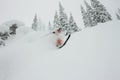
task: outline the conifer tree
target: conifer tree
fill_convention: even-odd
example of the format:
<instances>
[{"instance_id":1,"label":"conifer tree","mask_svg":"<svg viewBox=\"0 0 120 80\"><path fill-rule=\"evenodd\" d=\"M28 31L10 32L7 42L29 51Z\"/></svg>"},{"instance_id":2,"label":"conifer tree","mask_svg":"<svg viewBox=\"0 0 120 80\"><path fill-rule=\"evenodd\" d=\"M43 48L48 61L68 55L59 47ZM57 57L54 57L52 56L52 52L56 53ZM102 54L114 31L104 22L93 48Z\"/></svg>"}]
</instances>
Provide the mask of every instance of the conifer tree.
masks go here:
<instances>
[{"instance_id":1,"label":"conifer tree","mask_svg":"<svg viewBox=\"0 0 120 80\"><path fill-rule=\"evenodd\" d=\"M119 21L120 19L120 15L116 13L116 16Z\"/></svg>"},{"instance_id":2,"label":"conifer tree","mask_svg":"<svg viewBox=\"0 0 120 80\"><path fill-rule=\"evenodd\" d=\"M96 18L95 14L96 16L95 12L89 4L84 0L85 6L86 4L87 12L88 24L87 26L91 26L90 27L98 25L97 24Z\"/></svg>"},{"instance_id":3,"label":"conifer tree","mask_svg":"<svg viewBox=\"0 0 120 80\"><path fill-rule=\"evenodd\" d=\"M91 4L93 8L95 11L96 16L97 20L98 23L102 23L112 20L111 15L109 14L104 6L105 5L103 5L97 0L91 0Z\"/></svg>"},{"instance_id":4,"label":"conifer tree","mask_svg":"<svg viewBox=\"0 0 120 80\"><path fill-rule=\"evenodd\" d=\"M38 21L36 13L33 20L32 29L36 31L38 26Z\"/></svg>"},{"instance_id":5,"label":"conifer tree","mask_svg":"<svg viewBox=\"0 0 120 80\"><path fill-rule=\"evenodd\" d=\"M75 32L78 32L80 30L77 25L76 22L75 22L73 17L71 13L70 15L69 22L69 26L68 30L67 30L69 34L71 34Z\"/></svg>"},{"instance_id":6,"label":"conifer tree","mask_svg":"<svg viewBox=\"0 0 120 80\"><path fill-rule=\"evenodd\" d=\"M58 15L57 10L54 17L54 19L53 24L54 28L60 28L59 16Z\"/></svg>"},{"instance_id":7,"label":"conifer tree","mask_svg":"<svg viewBox=\"0 0 120 80\"><path fill-rule=\"evenodd\" d=\"M81 11L83 19L84 26L86 27L90 26L87 24L89 24L89 20L87 16L87 13L81 4Z\"/></svg>"},{"instance_id":8,"label":"conifer tree","mask_svg":"<svg viewBox=\"0 0 120 80\"><path fill-rule=\"evenodd\" d=\"M120 15L120 8L118 8L118 12Z\"/></svg>"},{"instance_id":9,"label":"conifer tree","mask_svg":"<svg viewBox=\"0 0 120 80\"><path fill-rule=\"evenodd\" d=\"M67 15L64 11L64 9L60 2L59 3L59 27L63 30L61 31L66 31L68 27L68 19Z\"/></svg>"},{"instance_id":10,"label":"conifer tree","mask_svg":"<svg viewBox=\"0 0 120 80\"><path fill-rule=\"evenodd\" d=\"M116 13L116 16L119 21L120 19L120 9L118 7L118 13Z\"/></svg>"}]
</instances>

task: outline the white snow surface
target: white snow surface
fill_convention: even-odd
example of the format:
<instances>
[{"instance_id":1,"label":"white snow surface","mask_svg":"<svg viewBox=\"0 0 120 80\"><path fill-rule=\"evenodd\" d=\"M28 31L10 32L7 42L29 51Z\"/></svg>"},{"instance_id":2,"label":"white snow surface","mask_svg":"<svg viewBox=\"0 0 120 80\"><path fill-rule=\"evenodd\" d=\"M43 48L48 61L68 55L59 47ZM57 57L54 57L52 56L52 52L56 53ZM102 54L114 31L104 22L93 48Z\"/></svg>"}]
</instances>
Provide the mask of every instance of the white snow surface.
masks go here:
<instances>
[{"instance_id":1,"label":"white snow surface","mask_svg":"<svg viewBox=\"0 0 120 80\"><path fill-rule=\"evenodd\" d=\"M119 37L120 29L120 21L113 21L102 24L99 24L98 26L90 28L86 28L79 32L73 34L67 44L61 49L56 49L54 41L55 41L54 34L51 33L46 31L42 32L35 32L30 29L29 28L24 26L20 28L17 30L17 34L12 40L8 40L7 42L7 46L0 48L0 80L120 80L120 35Z\"/></svg>"}]
</instances>

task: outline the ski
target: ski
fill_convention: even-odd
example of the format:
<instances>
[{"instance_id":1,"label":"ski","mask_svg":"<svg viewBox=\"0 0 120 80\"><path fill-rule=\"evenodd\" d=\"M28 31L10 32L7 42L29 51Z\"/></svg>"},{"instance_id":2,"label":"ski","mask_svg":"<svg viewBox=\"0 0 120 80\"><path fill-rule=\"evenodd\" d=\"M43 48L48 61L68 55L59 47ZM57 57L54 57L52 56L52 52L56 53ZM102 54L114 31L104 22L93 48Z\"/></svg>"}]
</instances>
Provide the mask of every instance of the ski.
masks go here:
<instances>
[{"instance_id":1,"label":"ski","mask_svg":"<svg viewBox=\"0 0 120 80\"><path fill-rule=\"evenodd\" d=\"M62 45L59 47L58 48L60 49L65 46L69 39L70 39L71 35L70 33L67 38L63 44L64 45Z\"/></svg>"}]
</instances>

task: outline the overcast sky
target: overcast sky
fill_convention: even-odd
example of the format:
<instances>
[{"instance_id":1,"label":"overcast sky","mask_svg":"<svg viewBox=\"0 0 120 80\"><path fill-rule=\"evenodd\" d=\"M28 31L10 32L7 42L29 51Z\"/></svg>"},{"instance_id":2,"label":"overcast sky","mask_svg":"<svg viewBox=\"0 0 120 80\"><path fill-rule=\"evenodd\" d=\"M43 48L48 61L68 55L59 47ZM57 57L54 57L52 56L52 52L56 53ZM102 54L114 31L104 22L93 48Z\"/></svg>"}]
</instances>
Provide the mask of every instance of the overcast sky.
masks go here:
<instances>
[{"instance_id":1,"label":"overcast sky","mask_svg":"<svg viewBox=\"0 0 120 80\"><path fill-rule=\"evenodd\" d=\"M29 26L32 24L32 20L34 16L35 13L39 14L38 15L45 24L47 25L49 21L53 22L53 17L55 13L55 10L58 10L59 7L58 6L59 1L61 2L64 7L67 14L69 14L71 12L75 18L75 19L79 25L81 21L82 16L81 18L80 6L83 2L83 0L0 0L0 24L1 24L7 21L12 20L19 20L23 22L25 22L26 25ZM98 0L104 3L107 7L111 7L109 9L109 11L113 9L118 7L118 2L120 5L120 0ZM88 1L89 3L89 0L85 0Z\"/></svg>"}]
</instances>

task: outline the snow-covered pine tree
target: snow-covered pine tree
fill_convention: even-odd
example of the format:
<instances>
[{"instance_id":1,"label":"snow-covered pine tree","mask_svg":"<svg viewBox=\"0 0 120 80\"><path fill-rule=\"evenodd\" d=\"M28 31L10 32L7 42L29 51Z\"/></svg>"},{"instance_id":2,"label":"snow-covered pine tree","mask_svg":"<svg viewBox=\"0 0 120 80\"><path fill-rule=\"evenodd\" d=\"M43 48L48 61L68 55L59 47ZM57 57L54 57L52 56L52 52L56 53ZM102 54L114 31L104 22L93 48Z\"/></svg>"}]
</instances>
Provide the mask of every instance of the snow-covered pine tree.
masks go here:
<instances>
[{"instance_id":1,"label":"snow-covered pine tree","mask_svg":"<svg viewBox=\"0 0 120 80\"><path fill-rule=\"evenodd\" d=\"M83 21L85 27L88 27L89 25L89 20L87 16L87 13L81 4L81 10Z\"/></svg>"},{"instance_id":2,"label":"snow-covered pine tree","mask_svg":"<svg viewBox=\"0 0 120 80\"><path fill-rule=\"evenodd\" d=\"M36 13L33 20L32 29L36 31L38 26L38 22L37 15Z\"/></svg>"},{"instance_id":3,"label":"snow-covered pine tree","mask_svg":"<svg viewBox=\"0 0 120 80\"><path fill-rule=\"evenodd\" d=\"M105 5L103 5L97 0L91 0L91 4L94 9L96 14L98 24L99 23L104 23L105 22L113 20L112 19L110 14L109 14L104 6Z\"/></svg>"},{"instance_id":4,"label":"snow-covered pine tree","mask_svg":"<svg viewBox=\"0 0 120 80\"><path fill-rule=\"evenodd\" d=\"M71 13L70 12L69 24L69 28L67 30L68 33L71 34L75 32L78 32L80 30L77 25L76 22L75 22L73 17Z\"/></svg>"},{"instance_id":5,"label":"snow-covered pine tree","mask_svg":"<svg viewBox=\"0 0 120 80\"><path fill-rule=\"evenodd\" d=\"M116 16L119 21L120 19L120 15L116 13Z\"/></svg>"},{"instance_id":6,"label":"snow-covered pine tree","mask_svg":"<svg viewBox=\"0 0 120 80\"><path fill-rule=\"evenodd\" d=\"M118 8L118 12L120 15L120 8Z\"/></svg>"},{"instance_id":7,"label":"snow-covered pine tree","mask_svg":"<svg viewBox=\"0 0 120 80\"><path fill-rule=\"evenodd\" d=\"M69 26L68 25L68 19L67 15L64 11L64 9L60 2L59 3L59 27L63 30L61 31L66 31Z\"/></svg>"},{"instance_id":8,"label":"snow-covered pine tree","mask_svg":"<svg viewBox=\"0 0 120 80\"><path fill-rule=\"evenodd\" d=\"M87 10L87 14L88 24L87 26L92 27L92 26L96 26L97 24L96 18L95 14L96 16L95 12L89 4L84 0L84 2L86 6Z\"/></svg>"},{"instance_id":9,"label":"snow-covered pine tree","mask_svg":"<svg viewBox=\"0 0 120 80\"><path fill-rule=\"evenodd\" d=\"M53 24L54 28L60 28L59 16L58 15L57 10L54 17L54 19Z\"/></svg>"},{"instance_id":10,"label":"snow-covered pine tree","mask_svg":"<svg viewBox=\"0 0 120 80\"><path fill-rule=\"evenodd\" d=\"M120 19L120 9L118 7L118 13L116 13L116 16L119 21Z\"/></svg>"}]
</instances>

